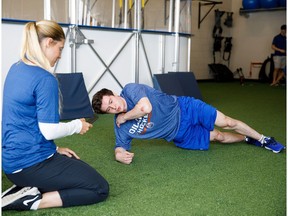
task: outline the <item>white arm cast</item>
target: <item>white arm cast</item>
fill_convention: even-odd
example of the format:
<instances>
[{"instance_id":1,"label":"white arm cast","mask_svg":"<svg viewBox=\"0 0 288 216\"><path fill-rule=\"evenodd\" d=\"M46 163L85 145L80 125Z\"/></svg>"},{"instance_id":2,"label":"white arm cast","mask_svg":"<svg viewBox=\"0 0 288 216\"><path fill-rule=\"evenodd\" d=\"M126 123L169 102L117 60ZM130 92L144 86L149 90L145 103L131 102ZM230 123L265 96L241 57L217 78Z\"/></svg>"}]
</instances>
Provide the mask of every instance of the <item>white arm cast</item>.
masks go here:
<instances>
[{"instance_id":1,"label":"white arm cast","mask_svg":"<svg viewBox=\"0 0 288 216\"><path fill-rule=\"evenodd\" d=\"M76 133L80 133L80 132L82 128L82 124L81 120L77 119L66 123L62 123L62 122L56 124L52 123L44 123L40 122L38 123L40 130L42 134L45 138L47 140L52 140L64 137L75 134Z\"/></svg>"}]
</instances>

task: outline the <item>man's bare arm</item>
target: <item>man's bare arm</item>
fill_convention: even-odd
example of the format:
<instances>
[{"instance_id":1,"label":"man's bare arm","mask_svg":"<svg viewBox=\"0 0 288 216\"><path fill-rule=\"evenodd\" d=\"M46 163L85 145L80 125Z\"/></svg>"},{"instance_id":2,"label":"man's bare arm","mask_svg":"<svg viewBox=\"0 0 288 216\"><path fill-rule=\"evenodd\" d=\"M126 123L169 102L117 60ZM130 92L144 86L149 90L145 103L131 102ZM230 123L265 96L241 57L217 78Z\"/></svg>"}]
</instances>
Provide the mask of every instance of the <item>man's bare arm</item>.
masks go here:
<instances>
[{"instance_id":1,"label":"man's bare arm","mask_svg":"<svg viewBox=\"0 0 288 216\"><path fill-rule=\"evenodd\" d=\"M116 123L119 128L121 124L126 122L128 120L136 119L145 115L151 112L152 110L152 106L148 98L146 97L144 97L140 99L133 109L125 113L122 113L117 116Z\"/></svg>"}]
</instances>

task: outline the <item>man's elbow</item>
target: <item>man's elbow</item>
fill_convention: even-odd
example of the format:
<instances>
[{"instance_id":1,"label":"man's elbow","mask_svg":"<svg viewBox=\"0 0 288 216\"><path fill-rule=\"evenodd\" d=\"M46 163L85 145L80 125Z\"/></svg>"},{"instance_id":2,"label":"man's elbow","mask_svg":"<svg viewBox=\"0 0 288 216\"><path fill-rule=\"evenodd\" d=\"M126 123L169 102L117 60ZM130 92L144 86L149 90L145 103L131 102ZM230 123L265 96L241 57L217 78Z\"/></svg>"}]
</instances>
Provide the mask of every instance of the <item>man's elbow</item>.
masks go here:
<instances>
[{"instance_id":1,"label":"man's elbow","mask_svg":"<svg viewBox=\"0 0 288 216\"><path fill-rule=\"evenodd\" d=\"M144 114L148 114L151 113L152 109L152 106L150 102L148 103L142 104L141 109L140 107L141 112L146 113Z\"/></svg>"},{"instance_id":2,"label":"man's elbow","mask_svg":"<svg viewBox=\"0 0 288 216\"><path fill-rule=\"evenodd\" d=\"M138 104L136 106L138 105L138 110L139 108L141 112L145 114L147 114L151 113L152 109L152 106L148 98L144 97L146 98L142 98Z\"/></svg>"},{"instance_id":3,"label":"man's elbow","mask_svg":"<svg viewBox=\"0 0 288 216\"><path fill-rule=\"evenodd\" d=\"M152 109L152 106L145 106L141 108L141 111L146 114L147 114L151 113Z\"/></svg>"}]
</instances>

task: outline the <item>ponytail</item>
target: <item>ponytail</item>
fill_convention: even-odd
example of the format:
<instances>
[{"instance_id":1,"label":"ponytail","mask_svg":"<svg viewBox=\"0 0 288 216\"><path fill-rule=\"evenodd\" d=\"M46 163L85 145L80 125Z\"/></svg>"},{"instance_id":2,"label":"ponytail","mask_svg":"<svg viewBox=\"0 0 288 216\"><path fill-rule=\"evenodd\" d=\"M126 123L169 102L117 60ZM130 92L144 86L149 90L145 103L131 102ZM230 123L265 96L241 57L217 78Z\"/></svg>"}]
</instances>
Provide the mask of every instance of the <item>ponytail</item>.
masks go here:
<instances>
[{"instance_id":1,"label":"ponytail","mask_svg":"<svg viewBox=\"0 0 288 216\"><path fill-rule=\"evenodd\" d=\"M61 39L65 39L65 35L62 28L55 22L47 20L36 22L30 22L25 25L24 29L20 56L22 61L28 65L32 65L34 64L47 70L51 72L52 69L49 61L44 54L40 45L43 39L50 37L54 40L60 41Z\"/></svg>"}]
</instances>

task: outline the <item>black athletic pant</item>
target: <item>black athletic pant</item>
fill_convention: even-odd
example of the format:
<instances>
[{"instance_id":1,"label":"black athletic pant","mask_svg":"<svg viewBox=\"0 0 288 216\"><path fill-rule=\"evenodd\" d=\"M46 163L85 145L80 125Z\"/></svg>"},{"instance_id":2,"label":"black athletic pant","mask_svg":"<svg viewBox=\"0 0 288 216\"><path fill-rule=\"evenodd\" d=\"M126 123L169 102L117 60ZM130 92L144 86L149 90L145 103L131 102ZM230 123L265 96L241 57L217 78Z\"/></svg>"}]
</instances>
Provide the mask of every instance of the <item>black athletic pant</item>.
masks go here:
<instances>
[{"instance_id":1,"label":"black athletic pant","mask_svg":"<svg viewBox=\"0 0 288 216\"><path fill-rule=\"evenodd\" d=\"M40 163L25 169L18 173L12 174L7 174L8 179L18 186L24 187L29 186L37 187L41 193L54 191L58 191L63 203L63 207L93 204L103 201L107 198L109 191L109 186L106 180L93 168L84 162L75 158L71 158L57 153L50 158Z\"/></svg>"}]
</instances>

